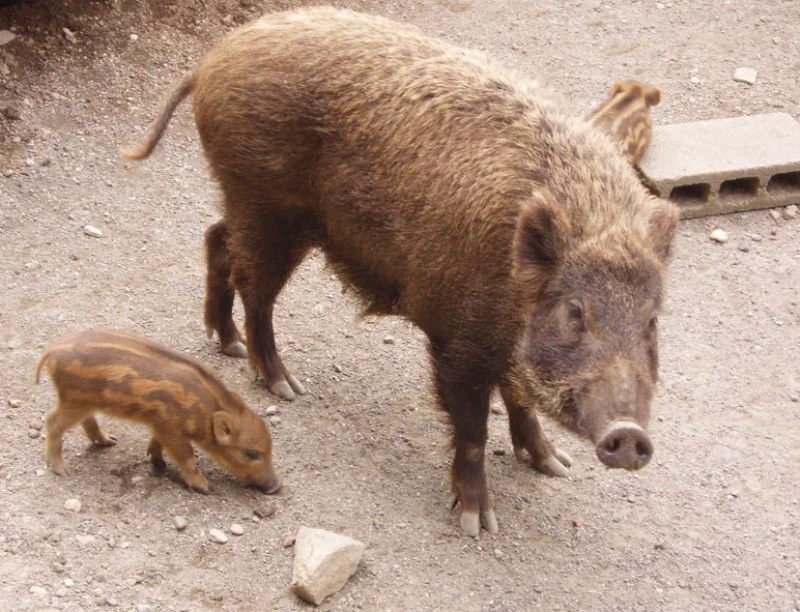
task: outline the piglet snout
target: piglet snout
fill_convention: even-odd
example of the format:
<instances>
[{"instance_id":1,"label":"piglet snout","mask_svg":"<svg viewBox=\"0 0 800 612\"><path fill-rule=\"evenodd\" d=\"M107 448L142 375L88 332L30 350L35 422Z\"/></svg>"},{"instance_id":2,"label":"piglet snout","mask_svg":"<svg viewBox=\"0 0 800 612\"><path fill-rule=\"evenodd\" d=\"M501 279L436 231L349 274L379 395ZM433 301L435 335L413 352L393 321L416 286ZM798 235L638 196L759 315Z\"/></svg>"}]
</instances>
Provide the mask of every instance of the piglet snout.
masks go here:
<instances>
[{"instance_id":1,"label":"piglet snout","mask_svg":"<svg viewBox=\"0 0 800 612\"><path fill-rule=\"evenodd\" d=\"M637 470L645 466L651 459L653 452L653 445L647 433L637 424L631 421L617 421L611 425L601 437L596 447L597 456L607 466L613 468L622 468L630 470Z\"/></svg>"}]
</instances>

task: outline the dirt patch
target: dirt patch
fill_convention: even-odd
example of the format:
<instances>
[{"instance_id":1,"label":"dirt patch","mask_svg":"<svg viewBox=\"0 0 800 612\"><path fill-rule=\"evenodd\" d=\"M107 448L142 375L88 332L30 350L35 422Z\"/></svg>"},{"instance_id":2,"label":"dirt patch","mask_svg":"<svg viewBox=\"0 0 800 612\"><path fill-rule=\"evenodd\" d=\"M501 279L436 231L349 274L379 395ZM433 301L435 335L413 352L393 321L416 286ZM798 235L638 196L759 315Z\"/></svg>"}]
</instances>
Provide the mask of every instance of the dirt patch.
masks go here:
<instances>
[{"instance_id":1,"label":"dirt patch","mask_svg":"<svg viewBox=\"0 0 800 612\"><path fill-rule=\"evenodd\" d=\"M282 547L282 536L305 524L347 533L369 544L359 573L324 609L585 610L800 609L800 487L797 483L800 394L800 220L773 219L766 211L682 223L661 328L662 380L651 431L657 449L653 464L638 474L610 472L598 463L589 445L548 423L548 432L577 460L568 479L545 478L513 460L505 416L491 415L488 472L502 532L476 541L463 537L449 508L447 432L435 412L423 337L400 319L358 320L356 307L316 256L303 265L279 300L276 327L284 359L311 392L294 403L279 403L256 385L244 363L220 355L202 329L203 231L216 217L217 194L207 175L188 110L183 107L151 162L128 168L119 162L118 147L135 141L156 111L158 99L219 35L262 12L298 6L299 2L37 0L0 8L0 29L12 28L18 38L0 48L0 105L11 106L19 119L0 112L0 391L0 607L11 610L81 610L110 604L123 609L186 610L303 609L288 591L292 550ZM660 86L665 100L653 113L656 124L781 110L800 117L798 3L688 3L420 1L335 3L414 23L434 35L487 51L507 64L549 82L583 113L604 98L616 78L638 78ZM252 512L270 500L239 485L206 459L200 463L217 491L206 497L184 490L172 468L161 477L145 461L146 432L114 421L107 427L121 439L114 449L91 450L78 430L66 435L64 456L73 473L63 479L43 470L43 442L34 427L55 400L50 384L33 385L33 368L43 348L66 333L91 326L106 326L145 335L207 362L264 417L268 406L277 404L280 423L272 427L277 465L285 484L274 514L261 519ZM245 527L222 546L208 540L209 528L228 529L233 522ZM753 66L760 73L753 87L731 80L737 66ZM723 246L707 239L717 225L731 237ZM82 500L80 513L63 508L70 497ZM87 222L103 231L99 239L82 233ZM187 517L187 529L176 531L173 517Z\"/></svg>"}]
</instances>

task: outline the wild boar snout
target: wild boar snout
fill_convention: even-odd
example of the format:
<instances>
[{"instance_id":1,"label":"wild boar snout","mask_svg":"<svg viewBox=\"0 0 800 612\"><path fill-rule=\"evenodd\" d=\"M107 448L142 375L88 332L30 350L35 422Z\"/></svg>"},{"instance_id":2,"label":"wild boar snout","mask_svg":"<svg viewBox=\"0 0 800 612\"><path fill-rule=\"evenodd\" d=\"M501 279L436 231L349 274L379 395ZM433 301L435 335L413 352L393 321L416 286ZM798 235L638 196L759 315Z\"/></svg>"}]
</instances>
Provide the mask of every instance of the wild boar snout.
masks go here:
<instances>
[{"instance_id":1,"label":"wild boar snout","mask_svg":"<svg viewBox=\"0 0 800 612\"><path fill-rule=\"evenodd\" d=\"M624 420L613 423L600 438L596 446L596 453L599 459L607 466L613 468L622 468L630 470L637 470L647 465L653 455L653 445L647 433L637 424L631 421Z\"/></svg>"}]
</instances>

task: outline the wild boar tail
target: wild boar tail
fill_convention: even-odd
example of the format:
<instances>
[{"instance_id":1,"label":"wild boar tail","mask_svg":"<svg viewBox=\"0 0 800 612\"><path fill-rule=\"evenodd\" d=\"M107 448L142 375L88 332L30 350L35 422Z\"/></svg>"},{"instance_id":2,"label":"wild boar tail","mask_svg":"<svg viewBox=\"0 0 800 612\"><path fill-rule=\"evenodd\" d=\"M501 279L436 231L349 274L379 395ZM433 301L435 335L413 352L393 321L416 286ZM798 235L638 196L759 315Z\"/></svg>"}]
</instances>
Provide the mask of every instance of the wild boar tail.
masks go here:
<instances>
[{"instance_id":1,"label":"wild boar tail","mask_svg":"<svg viewBox=\"0 0 800 612\"><path fill-rule=\"evenodd\" d=\"M149 157L161 138L173 114L180 103L193 91L196 81L196 72L192 71L183 77L174 87L165 101L157 118L151 125L145 138L135 147L123 149L122 155L125 159L134 160L141 160Z\"/></svg>"},{"instance_id":2,"label":"wild boar tail","mask_svg":"<svg viewBox=\"0 0 800 612\"><path fill-rule=\"evenodd\" d=\"M49 351L44 353L38 362L36 367L35 376L35 381L38 385L40 381L40 374L41 370L47 361L49 359L50 355Z\"/></svg>"}]
</instances>

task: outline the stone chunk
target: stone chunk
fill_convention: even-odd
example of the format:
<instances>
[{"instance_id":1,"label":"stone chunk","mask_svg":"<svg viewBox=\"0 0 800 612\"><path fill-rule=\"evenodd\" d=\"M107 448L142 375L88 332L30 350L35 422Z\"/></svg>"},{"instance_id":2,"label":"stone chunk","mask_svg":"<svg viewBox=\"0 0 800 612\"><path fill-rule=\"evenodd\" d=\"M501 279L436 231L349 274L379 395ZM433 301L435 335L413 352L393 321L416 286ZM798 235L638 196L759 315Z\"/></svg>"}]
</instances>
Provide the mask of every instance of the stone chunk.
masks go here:
<instances>
[{"instance_id":1,"label":"stone chunk","mask_svg":"<svg viewBox=\"0 0 800 612\"><path fill-rule=\"evenodd\" d=\"M748 67L741 67L736 69L733 77L734 81L742 82L750 85L754 85L756 81L757 77L757 72L755 69Z\"/></svg>"},{"instance_id":2,"label":"stone chunk","mask_svg":"<svg viewBox=\"0 0 800 612\"><path fill-rule=\"evenodd\" d=\"M320 529L304 527L300 527L295 540L293 572L291 587L293 592L306 601L316 605L320 604L325 598L341 589L357 568L366 545L349 537Z\"/></svg>"}]
</instances>

